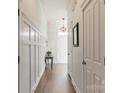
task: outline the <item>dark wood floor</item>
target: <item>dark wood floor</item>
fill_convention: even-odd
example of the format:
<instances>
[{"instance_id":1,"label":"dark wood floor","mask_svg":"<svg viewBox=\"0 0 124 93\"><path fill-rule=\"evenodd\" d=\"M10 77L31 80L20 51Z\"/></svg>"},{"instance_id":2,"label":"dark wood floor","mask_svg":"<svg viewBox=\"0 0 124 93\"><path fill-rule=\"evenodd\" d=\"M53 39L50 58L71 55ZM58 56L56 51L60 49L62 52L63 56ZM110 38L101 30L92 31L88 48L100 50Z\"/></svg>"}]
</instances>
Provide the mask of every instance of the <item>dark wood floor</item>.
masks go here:
<instances>
[{"instance_id":1,"label":"dark wood floor","mask_svg":"<svg viewBox=\"0 0 124 93\"><path fill-rule=\"evenodd\" d=\"M67 71L66 64L54 64L53 67L52 71L51 68L48 64L45 70L45 73L44 73L42 78L41 79L39 84L35 92L36 93L76 93L72 85L71 81L68 76L67 73Z\"/></svg>"}]
</instances>

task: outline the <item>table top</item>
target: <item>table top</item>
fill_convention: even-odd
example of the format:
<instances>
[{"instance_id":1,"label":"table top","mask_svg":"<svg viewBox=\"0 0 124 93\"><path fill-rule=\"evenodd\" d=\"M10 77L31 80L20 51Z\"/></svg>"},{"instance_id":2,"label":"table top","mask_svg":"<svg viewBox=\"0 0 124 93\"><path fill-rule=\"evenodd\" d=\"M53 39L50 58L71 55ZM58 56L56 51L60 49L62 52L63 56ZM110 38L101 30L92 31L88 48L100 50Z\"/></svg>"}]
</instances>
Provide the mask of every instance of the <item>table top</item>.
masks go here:
<instances>
[{"instance_id":1,"label":"table top","mask_svg":"<svg viewBox=\"0 0 124 93\"><path fill-rule=\"evenodd\" d=\"M45 58L53 58L53 56L45 56Z\"/></svg>"}]
</instances>

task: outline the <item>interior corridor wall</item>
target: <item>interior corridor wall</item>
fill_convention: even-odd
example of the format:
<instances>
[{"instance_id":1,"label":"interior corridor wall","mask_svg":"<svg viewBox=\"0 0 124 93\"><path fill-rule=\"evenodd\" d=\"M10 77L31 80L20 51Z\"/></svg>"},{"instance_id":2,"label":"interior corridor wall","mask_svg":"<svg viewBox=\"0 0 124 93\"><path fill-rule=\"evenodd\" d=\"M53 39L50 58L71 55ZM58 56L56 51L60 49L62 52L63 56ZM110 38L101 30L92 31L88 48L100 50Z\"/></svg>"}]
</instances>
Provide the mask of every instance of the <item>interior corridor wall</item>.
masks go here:
<instances>
[{"instance_id":1,"label":"interior corridor wall","mask_svg":"<svg viewBox=\"0 0 124 93\"><path fill-rule=\"evenodd\" d=\"M58 33L57 42L57 55L58 53L57 58L57 63L67 63L67 34L63 35L59 35Z\"/></svg>"},{"instance_id":2,"label":"interior corridor wall","mask_svg":"<svg viewBox=\"0 0 124 93\"><path fill-rule=\"evenodd\" d=\"M51 51L54 58L54 63L57 63L57 37L58 33L57 35L58 28L57 30L58 26L56 22L48 22L48 27L47 31L48 35L48 51Z\"/></svg>"},{"instance_id":3,"label":"interior corridor wall","mask_svg":"<svg viewBox=\"0 0 124 93\"><path fill-rule=\"evenodd\" d=\"M47 48L46 50L47 32L47 23L46 16L43 9L42 4L40 0L19 0L19 7L20 11L19 20L19 55L20 57L19 72L20 70L19 75L19 93L33 93L35 90L43 73L45 68L45 64L44 59L45 55ZM25 62L24 58L26 59L27 57L28 64L23 63ZM26 57L24 57L24 54L26 54ZM23 38L27 37L26 38L26 39ZM28 49L28 53L27 51Z\"/></svg>"},{"instance_id":4,"label":"interior corridor wall","mask_svg":"<svg viewBox=\"0 0 124 93\"><path fill-rule=\"evenodd\" d=\"M58 29L58 27L59 23L57 22L53 22L55 21L51 22L48 24L48 31L47 29L48 33L47 31L48 35L48 51L51 51L54 58L54 63L67 63L67 35L60 35Z\"/></svg>"},{"instance_id":5,"label":"interior corridor wall","mask_svg":"<svg viewBox=\"0 0 124 93\"><path fill-rule=\"evenodd\" d=\"M68 27L69 31L68 40L68 46L70 46L68 50L69 50L68 53L69 53L68 58L68 72L72 79L72 81L75 87L77 93L83 93L82 86L83 88L83 68L82 64L83 58L83 37L82 22L82 16L81 12L82 14L81 6L85 0L68 0L67 6L68 14ZM78 22L79 24L79 47L74 47L73 44L73 28Z\"/></svg>"}]
</instances>

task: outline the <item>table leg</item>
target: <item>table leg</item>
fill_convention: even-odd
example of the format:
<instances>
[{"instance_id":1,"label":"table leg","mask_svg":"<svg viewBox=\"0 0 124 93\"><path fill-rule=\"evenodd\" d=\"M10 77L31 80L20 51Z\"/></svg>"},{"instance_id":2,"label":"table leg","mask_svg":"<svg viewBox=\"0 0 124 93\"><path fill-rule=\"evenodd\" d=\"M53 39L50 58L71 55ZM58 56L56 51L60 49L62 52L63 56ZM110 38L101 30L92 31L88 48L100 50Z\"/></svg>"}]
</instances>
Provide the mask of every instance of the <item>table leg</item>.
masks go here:
<instances>
[{"instance_id":1,"label":"table leg","mask_svg":"<svg viewBox=\"0 0 124 93\"><path fill-rule=\"evenodd\" d=\"M51 68L53 68L53 58L51 58Z\"/></svg>"},{"instance_id":2,"label":"table leg","mask_svg":"<svg viewBox=\"0 0 124 93\"><path fill-rule=\"evenodd\" d=\"M46 57L45 59L45 65L46 63Z\"/></svg>"}]
</instances>

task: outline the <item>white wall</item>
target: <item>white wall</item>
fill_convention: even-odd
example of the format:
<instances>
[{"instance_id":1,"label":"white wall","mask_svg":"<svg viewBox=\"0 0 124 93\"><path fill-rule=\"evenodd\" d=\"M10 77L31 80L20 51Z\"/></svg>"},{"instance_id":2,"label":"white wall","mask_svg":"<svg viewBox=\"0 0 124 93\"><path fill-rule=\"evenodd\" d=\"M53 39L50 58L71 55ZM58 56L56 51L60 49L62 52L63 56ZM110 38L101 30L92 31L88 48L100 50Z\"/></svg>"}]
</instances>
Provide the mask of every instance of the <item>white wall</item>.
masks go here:
<instances>
[{"instance_id":1,"label":"white wall","mask_svg":"<svg viewBox=\"0 0 124 93\"><path fill-rule=\"evenodd\" d=\"M48 50L52 51L52 52L54 59L54 63L67 63L67 34L65 35L60 35L59 32L58 27L59 29L60 21L54 21L56 20L49 22L48 25L48 31L47 29L48 33L47 31L48 35Z\"/></svg>"},{"instance_id":2,"label":"white wall","mask_svg":"<svg viewBox=\"0 0 124 93\"><path fill-rule=\"evenodd\" d=\"M41 26L42 24L43 19L42 21L42 7L41 0L20 0L20 8L22 12L23 10L23 14L24 13L27 18L28 16L28 19L32 22L35 27L39 29L40 32L42 28Z\"/></svg>"},{"instance_id":3,"label":"white wall","mask_svg":"<svg viewBox=\"0 0 124 93\"><path fill-rule=\"evenodd\" d=\"M82 22L82 16L81 12L82 14L81 7L80 9L82 2L85 0L69 0L67 6L68 4L67 8L68 12L68 23L69 31L71 31L71 38L72 36L72 31L74 30L72 30L74 26L78 21L79 25L79 47L73 47L73 44L69 43L67 44L71 44L72 47L72 52L70 52L71 50L69 51L71 54L71 60L73 61L69 62L69 63L68 66L69 64L68 68L69 70L68 70L69 72L68 72L71 76L73 80L74 81L77 88L77 92L78 93L78 92L81 93L84 91L82 89L83 85L83 70L82 72L83 68L82 64L83 58L83 37ZM70 68L72 72L70 74L70 72ZM70 58L69 56L68 58ZM70 39L70 36L69 37Z\"/></svg>"},{"instance_id":4,"label":"white wall","mask_svg":"<svg viewBox=\"0 0 124 93\"><path fill-rule=\"evenodd\" d=\"M39 81L45 68L45 64L44 59L46 51L46 47L47 33L47 23L46 16L43 9L42 4L40 0L20 0L20 12L21 10L20 18L20 33L23 33L23 27L21 25L25 23L24 22L28 25L30 30L27 30L28 34L29 33L27 37L31 37L31 40L27 41L22 40L29 46L31 46L31 48L30 50L28 46L28 48L30 52L28 56L30 56L31 59L28 60L32 60L29 63L31 69L29 69L31 70L27 73L30 74L30 77L26 79L31 82L28 84L29 86L22 87L28 82L21 81L21 79L20 79L21 85L19 86L22 86L20 92L21 93L29 93L33 92L36 88ZM20 74L21 78L25 77L25 75L24 73L28 71L23 71L23 67L25 66L21 65L19 66L24 66L22 67L20 67ZM30 90L27 92L24 90L28 87L30 87ZM21 50L23 50L24 47L23 47L18 48ZM25 44L20 43L20 46L22 46ZM23 38L23 35L19 34L21 35L19 36ZM22 51L20 52L20 56L22 56L24 55L21 55ZM21 63L23 63L23 58L22 61ZM20 40L21 42L21 39Z\"/></svg>"},{"instance_id":5,"label":"white wall","mask_svg":"<svg viewBox=\"0 0 124 93\"><path fill-rule=\"evenodd\" d=\"M48 50L51 51L54 58L54 63L58 62L57 61L57 25L58 27L57 23L51 23L53 22L49 23L48 24L48 31L47 29L48 33L47 31L48 35Z\"/></svg>"},{"instance_id":6,"label":"white wall","mask_svg":"<svg viewBox=\"0 0 124 93\"><path fill-rule=\"evenodd\" d=\"M67 34L65 35L58 35L57 42L57 63L67 63Z\"/></svg>"}]
</instances>

